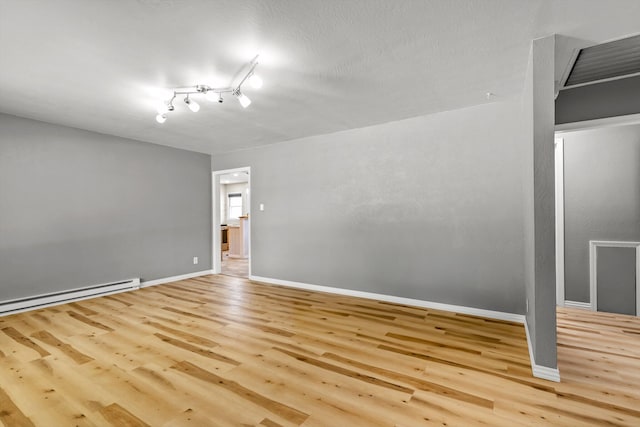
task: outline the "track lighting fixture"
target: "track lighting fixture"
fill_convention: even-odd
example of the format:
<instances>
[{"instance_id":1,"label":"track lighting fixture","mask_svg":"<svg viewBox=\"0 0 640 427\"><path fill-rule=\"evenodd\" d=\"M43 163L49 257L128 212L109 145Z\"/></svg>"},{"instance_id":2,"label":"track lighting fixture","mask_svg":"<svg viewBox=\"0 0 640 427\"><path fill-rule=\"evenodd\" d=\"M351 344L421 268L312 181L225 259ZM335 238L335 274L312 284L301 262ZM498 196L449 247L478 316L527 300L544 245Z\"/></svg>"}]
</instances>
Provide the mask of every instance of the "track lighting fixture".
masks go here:
<instances>
[{"instance_id":1,"label":"track lighting fixture","mask_svg":"<svg viewBox=\"0 0 640 427\"><path fill-rule=\"evenodd\" d=\"M211 90L207 91L205 97L208 101L213 102L223 103L224 99L223 101L222 93L215 92Z\"/></svg>"},{"instance_id":2,"label":"track lighting fixture","mask_svg":"<svg viewBox=\"0 0 640 427\"><path fill-rule=\"evenodd\" d=\"M174 107L171 102L167 103L168 102L162 102L158 107L157 112L158 110L158 114L156 116L156 121L161 124L165 122L167 118L167 113L171 111L174 111Z\"/></svg>"},{"instance_id":3,"label":"track lighting fixture","mask_svg":"<svg viewBox=\"0 0 640 427\"><path fill-rule=\"evenodd\" d=\"M247 96L242 93L241 92L239 88L235 91L234 91L233 95L236 96L239 102L243 108L247 108L251 103L252 102Z\"/></svg>"},{"instance_id":4,"label":"track lighting fixture","mask_svg":"<svg viewBox=\"0 0 640 427\"><path fill-rule=\"evenodd\" d=\"M198 112L201 107L196 101L192 99L191 95L204 94L206 99L212 102L224 103L223 94L228 93L236 97L243 108L247 108L252 102L241 90L243 84L247 81L253 89L260 89L264 83L259 76L255 74L255 69L258 64L258 55L247 65L248 70L238 84L227 87L220 88L216 88L205 85L199 85L183 88L177 88L173 90L173 96L168 101L162 102L158 108L158 113L156 117L156 121L161 124L166 121L169 112L174 111L174 107L173 102L178 95L185 95L184 102L191 111Z\"/></svg>"},{"instance_id":5,"label":"track lighting fixture","mask_svg":"<svg viewBox=\"0 0 640 427\"><path fill-rule=\"evenodd\" d=\"M184 100L185 103L192 112L198 112L200 108L200 105L196 102L190 99L189 96L190 95L187 95Z\"/></svg>"},{"instance_id":6,"label":"track lighting fixture","mask_svg":"<svg viewBox=\"0 0 640 427\"><path fill-rule=\"evenodd\" d=\"M161 115L171 111L174 111L174 107L171 102L161 102L158 106L157 111L159 115Z\"/></svg>"}]
</instances>

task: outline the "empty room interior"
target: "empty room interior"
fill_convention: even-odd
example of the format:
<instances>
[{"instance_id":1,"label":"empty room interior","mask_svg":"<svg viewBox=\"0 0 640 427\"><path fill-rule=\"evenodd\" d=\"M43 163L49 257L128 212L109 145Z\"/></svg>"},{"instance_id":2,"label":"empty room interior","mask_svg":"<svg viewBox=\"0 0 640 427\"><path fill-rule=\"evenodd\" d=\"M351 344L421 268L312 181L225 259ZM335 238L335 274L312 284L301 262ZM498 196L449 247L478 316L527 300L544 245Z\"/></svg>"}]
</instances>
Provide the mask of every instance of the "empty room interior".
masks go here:
<instances>
[{"instance_id":1,"label":"empty room interior","mask_svg":"<svg viewBox=\"0 0 640 427\"><path fill-rule=\"evenodd\" d=\"M0 426L510 426L640 426L640 19L640 2L633 0L320 0L92 0L0 0Z\"/></svg>"}]
</instances>

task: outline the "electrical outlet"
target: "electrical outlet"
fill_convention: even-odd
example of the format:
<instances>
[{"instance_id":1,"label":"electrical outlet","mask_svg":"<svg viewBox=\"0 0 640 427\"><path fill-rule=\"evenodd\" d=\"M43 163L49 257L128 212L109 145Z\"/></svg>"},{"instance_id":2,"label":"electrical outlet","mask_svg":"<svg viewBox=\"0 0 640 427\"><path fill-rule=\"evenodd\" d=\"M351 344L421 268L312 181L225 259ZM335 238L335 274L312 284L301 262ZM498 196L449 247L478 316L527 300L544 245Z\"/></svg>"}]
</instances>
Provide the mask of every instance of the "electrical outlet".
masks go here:
<instances>
[{"instance_id":1,"label":"electrical outlet","mask_svg":"<svg viewBox=\"0 0 640 427\"><path fill-rule=\"evenodd\" d=\"M193 262L194 266L196 264L198 264L198 257L193 257Z\"/></svg>"}]
</instances>

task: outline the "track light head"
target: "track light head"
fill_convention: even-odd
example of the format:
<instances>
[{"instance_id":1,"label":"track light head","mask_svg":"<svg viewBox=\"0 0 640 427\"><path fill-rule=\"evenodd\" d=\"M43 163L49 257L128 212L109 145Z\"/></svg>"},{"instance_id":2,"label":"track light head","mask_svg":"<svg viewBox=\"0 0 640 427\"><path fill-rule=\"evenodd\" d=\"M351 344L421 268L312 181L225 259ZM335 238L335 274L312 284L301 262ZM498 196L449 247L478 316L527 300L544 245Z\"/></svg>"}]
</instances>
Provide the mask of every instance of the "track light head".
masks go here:
<instances>
[{"instance_id":1,"label":"track light head","mask_svg":"<svg viewBox=\"0 0 640 427\"><path fill-rule=\"evenodd\" d=\"M241 92L239 86L233 93L237 98L239 102L243 108L247 108L251 103L251 100L245 95Z\"/></svg>"},{"instance_id":2,"label":"track light head","mask_svg":"<svg viewBox=\"0 0 640 427\"><path fill-rule=\"evenodd\" d=\"M200 105L196 102L190 99L188 95L187 95L184 100L190 110L195 113L196 112L198 112L200 108Z\"/></svg>"},{"instance_id":3,"label":"track light head","mask_svg":"<svg viewBox=\"0 0 640 427\"><path fill-rule=\"evenodd\" d=\"M156 117L156 121L161 124L165 122L167 118L167 115L165 114L158 114Z\"/></svg>"},{"instance_id":4,"label":"track light head","mask_svg":"<svg viewBox=\"0 0 640 427\"><path fill-rule=\"evenodd\" d=\"M168 112L174 111L174 107L172 103L173 98L170 100L161 102L158 106L157 111L159 115L162 115Z\"/></svg>"},{"instance_id":5,"label":"track light head","mask_svg":"<svg viewBox=\"0 0 640 427\"><path fill-rule=\"evenodd\" d=\"M208 101L213 102L223 103L223 99L222 92L217 92L211 89L207 91L205 96Z\"/></svg>"}]
</instances>

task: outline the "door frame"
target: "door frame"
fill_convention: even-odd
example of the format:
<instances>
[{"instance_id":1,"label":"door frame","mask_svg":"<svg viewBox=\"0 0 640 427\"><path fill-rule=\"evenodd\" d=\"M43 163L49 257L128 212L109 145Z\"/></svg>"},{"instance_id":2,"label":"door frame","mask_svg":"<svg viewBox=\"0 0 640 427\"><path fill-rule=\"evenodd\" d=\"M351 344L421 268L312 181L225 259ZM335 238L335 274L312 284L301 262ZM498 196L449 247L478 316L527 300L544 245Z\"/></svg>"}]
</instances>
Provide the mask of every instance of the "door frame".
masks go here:
<instances>
[{"instance_id":1,"label":"door frame","mask_svg":"<svg viewBox=\"0 0 640 427\"><path fill-rule=\"evenodd\" d=\"M564 254L565 241L564 230L564 141L563 134L577 131L627 125L640 124L640 113L634 114L560 124L555 125L554 143L555 147L555 184L556 248L556 299L557 305L585 309L597 310L597 304L593 304L593 288L590 282L590 295L591 301L587 303L571 301L566 301L565 288L565 277ZM638 290L636 294L637 302L637 308L640 309L640 294ZM637 269L637 290L640 288L640 274ZM640 249L637 249L637 256L640 257ZM640 311L636 311L639 316Z\"/></svg>"},{"instance_id":2,"label":"door frame","mask_svg":"<svg viewBox=\"0 0 640 427\"><path fill-rule=\"evenodd\" d=\"M220 231L221 221L220 189L221 191L220 176L231 173L241 173L246 172L248 175L248 192L246 196L247 203L249 207L249 217L247 221L248 233L248 277L251 277L251 265L252 261L251 250L251 219L252 215L251 202L251 167L244 167L222 170L212 171L212 274L221 274L221 258L222 254L221 245L221 235Z\"/></svg>"},{"instance_id":3,"label":"door frame","mask_svg":"<svg viewBox=\"0 0 640 427\"><path fill-rule=\"evenodd\" d=\"M555 239L556 261L556 304L559 306L565 306L565 289L564 242L564 138L560 137L555 137L554 141L555 181Z\"/></svg>"}]
</instances>

